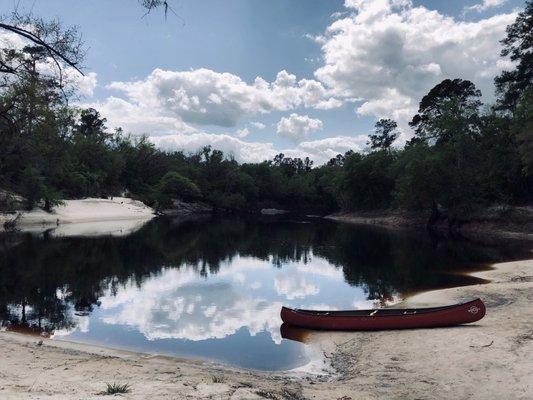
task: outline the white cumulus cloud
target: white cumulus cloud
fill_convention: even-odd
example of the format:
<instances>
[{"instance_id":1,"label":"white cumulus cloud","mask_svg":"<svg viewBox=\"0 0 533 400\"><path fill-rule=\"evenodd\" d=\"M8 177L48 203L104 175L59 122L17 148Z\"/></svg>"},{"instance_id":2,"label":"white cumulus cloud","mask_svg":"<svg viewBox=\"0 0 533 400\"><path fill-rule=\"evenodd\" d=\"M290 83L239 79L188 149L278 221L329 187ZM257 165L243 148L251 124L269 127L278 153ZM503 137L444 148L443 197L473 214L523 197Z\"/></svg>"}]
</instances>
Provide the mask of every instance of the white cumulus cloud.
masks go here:
<instances>
[{"instance_id":1,"label":"white cumulus cloud","mask_svg":"<svg viewBox=\"0 0 533 400\"><path fill-rule=\"evenodd\" d=\"M314 283L308 282L305 275L299 274L294 270L290 270L286 273L280 274L274 279L274 286L278 294L285 296L288 300L292 300L300 298L304 298L315 295L319 293L319 287Z\"/></svg>"},{"instance_id":2,"label":"white cumulus cloud","mask_svg":"<svg viewBox=\"0 0 533 400\"><path fill-rule=\"evenodd\" d=\"M97 74L93 72L89 72L89 73L83 76L76 72L72 79L74 79L77 87L80 92L85 96L89 97L93 96L93 92L97 85ZM72 68L72 74L74 71Z\"/></svg>"},{"instance_id":3,"label":"white cumulus cloud","mask_svg":"<svg viewBox=\"0 0 533 400\"><path fill-rule=\"evenodd\" d=\"M215 125L225 127L234 127L241 118L278 111L292 110L301 107L323 109L329 109L341 106L342 102L330 95L329 91L318 81L306 79L297 80L296 76L284 70L278 73L275 80L270 83L258 76L251 85L232 73L222 73L203 68L189 71L172 71L156 69L144 80L129 82L112 82L107 88L123 93L127 102L139 108L150 109L163 116L179 118L185 122L200 125Z\"/></svg>"},{"instance_id":4,"label":"white cumulus cloud","mask_svg":"<svg viewBox=\"0 0 533 400\"><path fill-rule=\"evenodd\" d=\"M243 128L238 130L237 129L236 135L237 137L242 138L243 138L249 135L249 129L247 128Z\"/></svg>"},{"instance_id":5,"label":"white cumulus cloud","mask_svg":"<svg viewBox=\"0 0 533 400\"><path fill-rule=\"evenodd\" d=\"M284 154L291 157L298 157L303 158L308 157L315 162L315 165L319 165L325 163L338 154L343 154L350 150L357 151L361 151L364 147L367 140L367 135L360 135L358 136L338 136L321 139L313 141L308 141L302 142L293 149L283 151Z\"/></svg>"},{"instance_id":6,"label":"white cumulus cloud","mask_svg":"<svg viewBox=\"0 0 533 400\"><path fill-rule=\"evenodd\" d=\"M379 117L391 117L398 119L401 127L406 128L408 119L416 112L420 99L436 84L446 78L460 78L472 80L489 99L493 93L493 78L502 68L499 52L500 47L499 40L505 36L505 28L516 19L516 13L501 14L474 22L465 22L404 0L346 0L345 5L353 11L350 15L332 22L322 37L324 65L315 71L316 78L334 91L335 98L358 99L362 102L357 109L358 114Z\"/></svg>"},{"instance_id":7,"label":"white cumulus cloud","mask_svg":"<svg viewBox=\"0 0 533 400\"><path fill-rule=\"evenodd\" d=\"M507 0L483 0L483 2L481 3L476 4L472 6L466 7L464 9L465 12L471 11L482 12L492 8L496 8L501 6L506 3Z\"/></svg>"},{"instance_id":8,"label":"white cumulus cloud","mask_svg":"<svg viewBox=\"0 0 533 400\"><path fill-rule=\"evenodd\" d=\"M266 128L266 125L260 122L251 122L250 125L255 128L261 130Z\"/></svg>"},{"instance_id":9,"label":"white cumulus cloud","mask_svg":"<svg viewBox=\"0 0 533 400\"><path fill-rule=\"evenodd\" d=\"M287 156L304 158L308 157L318 165L325 163L330 159L349 150L358 151L362 150L367 140L367 135L354 136L338 136L312 141L301 142L293 148L277 150L272 143L248 142L234 136L225 134L213 134L202 132L197 132L190 134L178 134L158 136L151 136L150 140L158 147L167 151L173 151L178 150L187 153L196 151L207 145L223 151L226 155L234 157L239 162L259 162L273 158L277 153L283 153Z\"/></svg>"},{"instance_id":10,"label":"white cumulus cloud","mask_svg":"<svg viewBox=\"0 0 533 400\"><path fill-rule=\"evenodd\" d=\"M215 149L223 151L227 156L231 156L240 162L259 162L272 158L279 152L274 149L272 143L248 142L227 134L213 134L202 132L188 134L178 134L158 136L151 136L150 139L156 146L164 150L169 151L177 150L187 152L194 152L207 145L211 145Z\"/></svg>"},{"instance_id":11,"label":"white cumulus cloud","mask_svg":"<svg viewBox=\"0 0 533 400\"><path fill-rule=\"evenodd\" d=\"M152 136L163 135L167 135L170 133L179 132L182 134L193 133L197 132L197 129L187 124L179 117L171 113L152 108L147 104L133 103L118 97L111 96L102 101L80 103L80 107L91 107L97 109L108 121L108 126L112 128L121 127L127 132L137 135L148 134Z\"/></svg>"},{"instance_id":12,"label":"white cumulus cloud","mask_svg":"<svg viewBox=\"0 0 533 400\"><path fill-rule=\"evenodd\" d=\"M295 142L299 142L308 136L311 132L323 129L323 124L321 120L310 117L306 115L300 115L293 113L286 117L282 117L277 126L277 133L279 136L287 138Z\"/></svg>"},{"instance_id":13,"label":"white cumulus cloud","mask_svg":"<svg viewBox=\"0 0 533 400\"><path fill-rule=\"evenodd\" d=\"M302 109L321 110L321 119L324 111L350 103L355 103L357 115L374 118L393 118L399 123L404 141L411 133L407 123L416 112L420 99L436 84L446 78L470 79L482 90L485 100L493 100L493 77L502 70L512 68L512 63L499 57L501 39L505 36L505 28L515 20L516 12L500 14L470 22L413 4L410 0L345 0L345 8L333 16L329 26L322 35L312 37L322 49L322 64L315 72L315 79L300 79L285 70L280 71L271 82L260 77L248 82L235 74L219 72L204 68L185 71L154 70L144 78L134 81L113 82L106 87L114 92L112 97L82 105L96 107L107 118L109 127L119 126L134 134L148 134L156 145L167 150L195 151L206 144L222 150L241 162L255 162L270 159L279 152L291 157L309 157L319 164L326 162L337 154L364 148L367 139L365 135L351 136L328 132L328 139L310 140L312 133L324 128L322 120L310 117ZM294 142L294 146L286 149L276 148L267 136L272 134L258 118L271 112L291 112L276 123L277 134ZM95 74L88 74L79 85L86 95L91 95L97 83ZM469 7L475 12L500 6L505 0L480 0L479 4ZM208 133L198 127L209 125L231 128L224 134ZM254 142L243 140L263 129L266 140ZM15 47L19 39L11 36L0 36L0 41Z\"/></svg>"}]
</instances>

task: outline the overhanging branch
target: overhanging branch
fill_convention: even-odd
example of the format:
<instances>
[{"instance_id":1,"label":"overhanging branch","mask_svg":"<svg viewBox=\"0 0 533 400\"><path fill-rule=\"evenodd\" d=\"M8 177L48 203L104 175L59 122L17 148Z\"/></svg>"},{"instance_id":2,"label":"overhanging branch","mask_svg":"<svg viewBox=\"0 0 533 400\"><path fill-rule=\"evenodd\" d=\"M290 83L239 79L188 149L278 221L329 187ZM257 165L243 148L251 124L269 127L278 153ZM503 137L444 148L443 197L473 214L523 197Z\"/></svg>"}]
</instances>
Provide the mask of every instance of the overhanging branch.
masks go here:
<instances>
[{"instance_id":1,"label":"overhanging branch","mask_svg":"<svg viewBox=\"0 0 533 400\"><path fill-rule=\"evenodd\" d=\"M31 32L22 28L14 26L8 24L0 23L0 28L7 30L25 38L40 46L44 47L50 54L56 63L57 65L57 58L61 59L64 63L70 66L83 76L85 75L78 67L75 62L72 61L61 53L48 44L39 37Z\"/></svg>"}]
</instances>

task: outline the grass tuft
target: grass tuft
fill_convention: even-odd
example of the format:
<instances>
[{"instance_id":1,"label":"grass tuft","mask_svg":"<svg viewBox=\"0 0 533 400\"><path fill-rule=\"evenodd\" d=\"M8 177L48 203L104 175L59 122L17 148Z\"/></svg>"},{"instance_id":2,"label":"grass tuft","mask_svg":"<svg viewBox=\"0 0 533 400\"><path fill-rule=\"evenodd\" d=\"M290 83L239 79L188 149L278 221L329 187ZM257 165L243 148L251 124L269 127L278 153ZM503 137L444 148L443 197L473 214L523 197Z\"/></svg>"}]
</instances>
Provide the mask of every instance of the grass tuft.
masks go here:
<instances>
[{"instance_id":1,"label":"grass tuft","mask_svg":"<svg viewBox=\"0 0 533 400\"><path fill-rule=\"evenodd\" d=\"M220 383L224 382L224 381L223 377L214 375L212 377L212 382L215 383Z\"/></svg>"},{"instance_id":2,"label":"grass tuft","mask_svg":"<svg viewBox=\"0 0 533 400\"><path fill-rule=\"evenodd\" d=\"M111 383L106 383L106 389L103 393L103 394L108 395L123 394L131 392L131 388L130 384L121 384L115 383L109 384Z\"/></svg>"}]
</instances>

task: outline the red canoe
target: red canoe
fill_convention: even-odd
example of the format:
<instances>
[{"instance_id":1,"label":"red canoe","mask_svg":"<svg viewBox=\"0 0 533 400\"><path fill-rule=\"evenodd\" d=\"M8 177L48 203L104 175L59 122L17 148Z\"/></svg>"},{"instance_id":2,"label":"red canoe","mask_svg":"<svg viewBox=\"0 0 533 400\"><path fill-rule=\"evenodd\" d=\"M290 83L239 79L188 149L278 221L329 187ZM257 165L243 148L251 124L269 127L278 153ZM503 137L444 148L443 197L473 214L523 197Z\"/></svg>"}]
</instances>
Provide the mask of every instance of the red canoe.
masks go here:
<instances>
[{"instance_id":1,"label":"red canoe","mask_svg":"<svg viewBox=\"0 0 533 400\"><path fill-rule=\"evenodd\" d=\"M483 318L486 310L484 304L479 298L466 303L430 308L404 309L386 309L343 311L319 311L292 309L282 306L281 317L284 323L311 329L330 330L375 330L398 329L428 328L450 326L475 322Z\"/></svg>"}]
</instances>

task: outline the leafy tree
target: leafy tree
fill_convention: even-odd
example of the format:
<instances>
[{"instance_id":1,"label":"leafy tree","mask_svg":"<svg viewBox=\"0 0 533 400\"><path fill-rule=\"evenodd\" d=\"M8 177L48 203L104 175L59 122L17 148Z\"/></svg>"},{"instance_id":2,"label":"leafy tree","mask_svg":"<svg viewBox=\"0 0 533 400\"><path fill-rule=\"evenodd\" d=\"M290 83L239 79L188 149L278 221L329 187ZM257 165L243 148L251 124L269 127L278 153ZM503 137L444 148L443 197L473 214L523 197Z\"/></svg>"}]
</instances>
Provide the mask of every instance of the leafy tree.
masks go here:
<instances>
[{"instance_id":1,"label":"leafy tree","mask_svg":"<svg viewBox=\"0 0 533 400\"><path fill-rule=\"evenodd\" d=\"M515 22L506 28L507 36L501 42L503 46L501 53L501 57L509 57L511 61L516 62L516 68L510 71L503 71L500 75L495 78L496 92L499 98L497 103L500 109L515 111L518 104L521 94L533 86L533 0L527 0L523 11L519 13Z\"/></svg>"},{"instance_id":2,"label":"leafy tree","mask_svg":"<svg viewBox=\"0 0 533 400\"><path fill-rule=\"evenodd\" d=\"M71 152L74 156L76 165L75 169L84 187L74 188L73 196L105 196L113 194L123 188L120 182L125 160L119 149L120 137L109 133L105 125L106 119L101 117L98 111L90 108L80 110L78 119L74 127L71 139Z\"/></svg>"},{"instance_id":3,"label":"leafy tree","mask_svg":"<svg viewBox=\"0 0 533 400\"><path fill-rule=\"evenodd\" d=\"M297 174L309 172L312 168L314 162L307 157L303 160L299 158L284 157L286 156L282 153L280 153L276 155L272 161L272 165L281 169L287 176L291 177Z\"/></svg>"},{"instance_id":4,"label":"leafy tree","mask_svg":"<svg viewBox=\"0 0 533 400\"><path fill-rule=\"evenodd\" d=\"M479 99L480 93L471 82L458 79L443 81L432 89L421 101L419 112L413 119L411 126L415 127L415 137L399 155L396 167L395 199L399 206L415 209L427 209L436 204L443 205L451 210L461 212L494 201L508 201L520 193L522 185L521 176L517 162L516 143L507 130L505 122L495 115L481 115L479 111L480 103Z\"/></svg>"},{"instance_id":5,"label":"leafy tree","mask_svg":"<svg viewBox=\"0 0 533 400\"><path fill-rule=\"evenodd\" d=\"M327 163L328 166L337 167L342 167L344 164L345 160L345 156L341 154L336 154L338 155L330 159Z\"/></svg>"},{"instance_id":6,"label":"leafy tree","mask_svg":"<svg viewBox=\"0 0 533 400\"><path fill-rule=\"evenodd\" d=\"M454 136L460 134L469 134L475 132L478 124L478 110L481 105L480 99L481 93L472 82L467 80L457 79L452 80L446 79L431 89L428 94L423 97L420 103L418 113L413 118L409 125L414 128L416 137L420 140L428 140L433 143L439 144L448 141Z\"/></svg>"},{"instance_id":7,"label":"leafy tree","mask_svg":"<svg viewBox=\"0 0 533 400\"><path fill-rule=\"evenodd\" d=\"M375 129L374 134L369 135L369 144L372 150L389 150L394 141L398 138L398 134L395 132L397 128L397 123L390 119L380 119L375 125Z\"/></svg>"},{"instance_id":8,"label":"leafy tree","mask_svg":"<svg viewBox=\"0 0 533 400\"><path fill-rule=\"evenodd\" d=\"M76 127L76 133L82 135L86 137L91 137L98 141L105 141L109 136L106 131L107 131L105 124L107 121L106 119L101 117L100 113L96 110L92 108L82 109L80 113L79 121Z\"/></svg>"},{"instance_id":9,"label":"leafy tree","mask_svg":"<svg viewBox=\"0 0 533 400\"><path fill-rule=\"evenodd\" d=\"M43 199L46 210L50 210L59 197L60 188L58 184L68 158L65 154L67 145L65 139L68 134L72 113L65 102L61 88L56 80L52 78L44 78L37 71L37 65L41 59L41 55L32 48L27 47L21 51L25 59L26 70L15 79L11 80L8 88L2 92L0 103L8 110L4 115L6 123L3 140L6 142L5 153L2 157L6 163L5 167L6 173L3 179L9 188L16 189L18 185L28 188L35 188L35 174L40 174L39 185L44 185L42 190L30 190L31 194L30 204L35 204ZM27 167L31 169L31 174L20 174ZM27 177L30 181L24 182Z\"/></svg>"}]
</instances>

